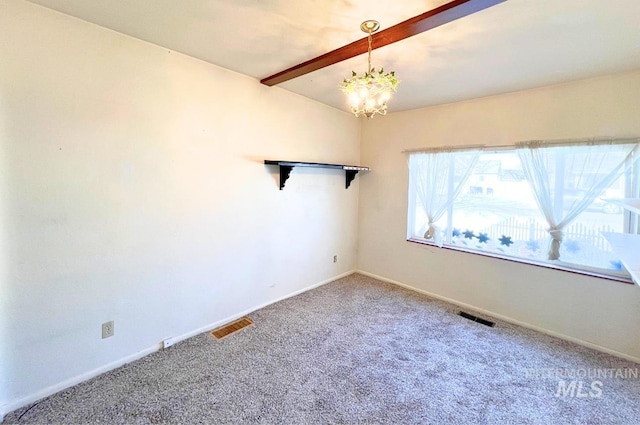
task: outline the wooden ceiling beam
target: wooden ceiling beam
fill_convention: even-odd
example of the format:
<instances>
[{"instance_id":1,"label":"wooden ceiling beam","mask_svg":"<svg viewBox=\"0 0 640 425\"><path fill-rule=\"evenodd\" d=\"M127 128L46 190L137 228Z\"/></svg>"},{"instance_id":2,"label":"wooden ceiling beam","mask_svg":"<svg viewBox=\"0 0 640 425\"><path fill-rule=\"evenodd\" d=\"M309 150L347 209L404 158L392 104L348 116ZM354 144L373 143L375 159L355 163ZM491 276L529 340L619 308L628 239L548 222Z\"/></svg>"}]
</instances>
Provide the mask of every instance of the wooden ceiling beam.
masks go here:
<instances>
[{"instance_id":1,"label":"wooden ceiling beam","mask_svg":"<svg viewBox=\"0 0 640 425\"><path fill-rule=\"evenodd\" d=\"M372 35L372 49L376 49L402 40L472 14L507 0L453 0L439 7L404 21L387 29L383 30ZM265 78L260 81L263 85L272 86L323 68L367 52L368 48L367 37L359 40Z\"/></svg>"}]
</instances>

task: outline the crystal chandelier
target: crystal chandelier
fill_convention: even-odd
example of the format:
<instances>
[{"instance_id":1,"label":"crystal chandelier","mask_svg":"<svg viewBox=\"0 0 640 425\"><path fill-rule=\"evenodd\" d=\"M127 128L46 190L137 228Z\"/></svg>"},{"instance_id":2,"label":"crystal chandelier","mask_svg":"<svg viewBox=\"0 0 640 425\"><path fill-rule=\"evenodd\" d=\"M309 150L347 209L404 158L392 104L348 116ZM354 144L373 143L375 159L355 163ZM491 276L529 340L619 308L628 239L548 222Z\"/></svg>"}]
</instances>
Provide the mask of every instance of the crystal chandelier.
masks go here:
<instances>
[{"instance_id":1,"label":"crystal chandelier","mask_svg":"<svg viewBox=\"0 0 640 425\"><path fill-rule=\"evenodd\" d=\"M354 71L351 78L343 80L340 88L348 97L352 112L358 117L363 115L370 119L376 114L386 115L387 111L387 103L391 97L392 93L396 92L399 82L393 71L385 73L382 67L376 71L371 65L372 38L371 34L379 29L379 23L374 20L367 20L361 24L360 29L364 32L368 33L368 71L359 77Z\"/></svg>"}]
</instances>

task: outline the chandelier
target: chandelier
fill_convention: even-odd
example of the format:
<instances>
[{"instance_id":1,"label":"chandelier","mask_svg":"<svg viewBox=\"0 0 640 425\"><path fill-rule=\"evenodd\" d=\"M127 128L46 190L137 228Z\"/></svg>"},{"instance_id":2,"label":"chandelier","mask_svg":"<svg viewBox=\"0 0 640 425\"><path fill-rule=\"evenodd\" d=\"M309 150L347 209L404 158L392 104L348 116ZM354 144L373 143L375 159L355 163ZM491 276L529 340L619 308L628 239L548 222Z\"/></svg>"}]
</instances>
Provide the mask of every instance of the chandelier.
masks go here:
<instances>
[{"instance_id":1,"label":"chandelier","mask_svg":"<svg viewBox=\"0 0 640 425\"><path fill-rule=\"evenodd\" d=\"M392 93L396 92L399 82L393 71L385 73L383 68L377 70L371 66L372 39L371 34L379 29L379 22L372 20L367 20L361 24L360 29L364 32L368 33L368 71L359 77L353 70L351 78L343 80L340 88L348 97L352 112L358 117L363 115L370 119L376 114L386 115L387 111L387 102L390 100Z\"/></svg>"}]
</instances>

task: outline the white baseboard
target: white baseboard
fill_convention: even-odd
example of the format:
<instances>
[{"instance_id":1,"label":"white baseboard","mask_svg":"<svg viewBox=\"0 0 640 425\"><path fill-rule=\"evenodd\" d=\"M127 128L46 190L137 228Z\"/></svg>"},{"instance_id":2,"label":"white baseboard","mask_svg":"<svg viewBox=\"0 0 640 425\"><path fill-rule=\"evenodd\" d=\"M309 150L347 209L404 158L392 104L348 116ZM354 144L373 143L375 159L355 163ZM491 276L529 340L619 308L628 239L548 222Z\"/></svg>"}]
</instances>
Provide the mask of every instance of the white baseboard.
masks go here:
<instances>
[{"instance_id":1,"label":"white baseboard","mask_svg":"<svg viewBox=\"0 0 640 425\"><path fill-rule=\"evenodd\" d=\"M152 346L100 367L48 387L36 392L12 401L4 405L0 406L0 422L3 421L6 414L73 386L126 364L132 362L162 349L162 342ZM350 275L356 272L354 269L346 272L268 302L262 304L226 318L207 325L179 336L171 338L176 343L200 334L214 329L224 324L232 321L273 304Z\"/></svg>"},{"instance_id":2,"label":"white baseboard","mask_svg":"<svg viewBox=\"0 0 640 425\"><path fill-rule=\"evenodd\" d=\"M356 273L399 286L417 292L424 294L432 298L436 299L498 319L499 320L537 331L541 333L571 342L630 361L640 363L640 358L620 352L567 335L543 328L506 316L468 304L408 285L391 279L361 270L357 270Z\"/></svg>"},{"instance_id":3,"label":"white baseboard","mask_svg":"<svg viewBox=\"0 0 640 425\"><path fill-rule=\"evenodd\" d=\"M2 406L0 410L0 423L4 418L4 416L14 410L22 407L83 382L104 373L141 358L154 352L158 351L159 347L153 346L145 349L100 367L76 376L33 393L10 402Z\"/></svg>"}]
</instances>

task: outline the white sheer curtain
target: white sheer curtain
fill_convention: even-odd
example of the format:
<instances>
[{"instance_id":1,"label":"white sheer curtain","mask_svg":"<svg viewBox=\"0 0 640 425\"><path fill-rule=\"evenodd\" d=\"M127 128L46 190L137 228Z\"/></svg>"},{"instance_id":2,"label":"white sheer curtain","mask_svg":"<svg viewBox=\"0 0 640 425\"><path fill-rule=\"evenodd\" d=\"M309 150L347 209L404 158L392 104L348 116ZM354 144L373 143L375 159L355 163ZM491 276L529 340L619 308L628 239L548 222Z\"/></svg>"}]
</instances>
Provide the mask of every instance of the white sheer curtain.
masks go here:
<instances>
[{"instance_id":1,"label":"white sheer curtain","mask_svg":"<svg viewBox=\"0 0 640 425\"><path fill-rule=\"evenodd\" d=\"M548 260L558 260L560 256L560 247L563 237L563 229L581 213L615 181L632 166L639 156L637 143L611 141L607 142L598 141L552 144L536 141L520 143L516 145L525 176L530 185L538 206L547 221L551 242L548 256Z\"/></svg>"},{"instance_id":2,"label":"white sheer curtain","mask_svg":"<svg viewBox=\"0 0 640 425\"><path fill-rule=\"evenodd\" d=\"M432 240L441 246L443 242L442 231L436 227L436 222L441 219L452 204L471 174L481 152L480 147L473 150L466 150L462 151L453 149L442 148L421 152L410 153L409 159L410 179L418 199L419 204L427 218L426 223L427 230L423 238Z\"/></svg>"}]
</instances>

